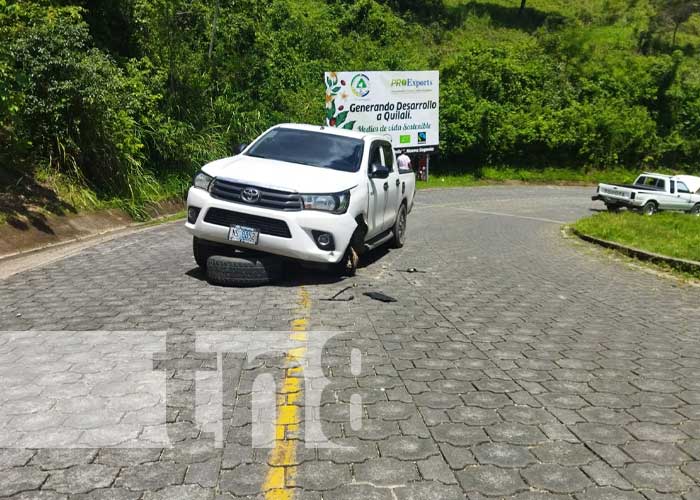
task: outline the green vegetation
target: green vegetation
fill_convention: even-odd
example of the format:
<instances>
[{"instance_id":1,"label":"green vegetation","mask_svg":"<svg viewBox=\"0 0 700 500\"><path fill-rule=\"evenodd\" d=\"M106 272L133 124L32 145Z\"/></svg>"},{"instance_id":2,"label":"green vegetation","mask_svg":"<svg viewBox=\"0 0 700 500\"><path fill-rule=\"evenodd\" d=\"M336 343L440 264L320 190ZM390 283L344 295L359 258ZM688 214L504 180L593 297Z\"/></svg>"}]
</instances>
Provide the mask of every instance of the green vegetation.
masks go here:
<instances>
[{"instance_id":1,"label":"green vegetation","mask_svg":"<svg viewBox=\"0 0 700 500\"><path fill-rule=\"evenodd\" d=\"M581 233L601 239L625 245L663 255L700 262L700 217L695 217L679 213L660 213L650 217L628 212L618 214L602 213L578 221L573 227Z\"/></svg>"},{"instance_id":2,"label":"green vegetation","mask_svg":"<svg viewBox=\"0 0 700 500\"><path fill-rule=\"evenodd\" d=\"M639 172L621 167L599 170L548 167L536 169L532 168L518 168L503 166L499 167L483 167L471 173L438 173L430 176L427 182L417 181L418 189L445 187L459 187L510 182L514 181L518 182L548 184L581 184L590 185L600 182L631 183L638 176Z\"/></svg>"},{"instance_id":3,"label":"green vegetation","mask_svg":"<svg viewBox=\"0 0 700 500\"><path fill-rule=\"evenodd\" d=\"M615 173L646 168L697 171L700 157L700 6L699 0L269 0L0 0L0 208L0 212L17 216L33 207L53 211L118 203L138 214L143 204L181 193L194 172L205 162L230 154L235 144L248 141L272 124L283 122L323 123L323 71L355 69L380 70L441 70L441 155L433 163L433 173L456 173L476 181L513 178L541 182L556 180L595 181L598 172Z\"/></svg>"}]
</instances>

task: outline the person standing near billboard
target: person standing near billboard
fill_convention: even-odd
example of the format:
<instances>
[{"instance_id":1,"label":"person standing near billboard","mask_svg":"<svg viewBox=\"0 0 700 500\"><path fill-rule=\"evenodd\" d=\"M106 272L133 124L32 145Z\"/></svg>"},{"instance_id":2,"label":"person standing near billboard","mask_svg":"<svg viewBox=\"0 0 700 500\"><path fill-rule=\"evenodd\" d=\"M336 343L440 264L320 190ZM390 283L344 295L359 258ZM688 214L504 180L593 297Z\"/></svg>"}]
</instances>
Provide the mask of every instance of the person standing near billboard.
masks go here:
<instances>
[{"instance_id":1,"label":"person standing near billboard","mask_svg":"<svg viewBox=\"0 0 700 500\"><path fill-rule=\"evenodd\" d=\"M404 151L397 159L398 166L400 171L404 171L411 170L412 167L410 158Z\"/></svg>"}]
</instances>

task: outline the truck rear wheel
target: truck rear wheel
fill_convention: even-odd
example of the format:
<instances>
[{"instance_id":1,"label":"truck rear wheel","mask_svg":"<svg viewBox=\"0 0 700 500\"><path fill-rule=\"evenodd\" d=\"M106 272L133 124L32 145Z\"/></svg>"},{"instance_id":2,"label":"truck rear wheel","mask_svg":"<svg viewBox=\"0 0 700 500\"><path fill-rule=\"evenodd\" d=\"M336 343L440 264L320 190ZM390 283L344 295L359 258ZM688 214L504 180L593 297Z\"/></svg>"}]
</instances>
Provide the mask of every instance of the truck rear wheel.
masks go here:
<instances>
[{"instance_id":1,"label":"truck rear wheel","mask_svg":"<svg viewBox=\"0 0 700 500\"><path fill-rule=\"evenodd\" d=\"M392 248L402 248L404 245L406 236L407 216L407 209L405 203L402 203L400 208L393 228Z\"/></svg>"},{"instance_id":2,"label":"truck rear wheel","mask_svg":"<svg viewBox=\"0 0 700 500\"><path fill-rule=\"evenodd\" d=\"M620 206L618 205L612 204L608 204L609 205L606 205L607 210L612 213L616 213L620 212Z\"/></svg>"},{"instance_id":3,"label":"truck rear wheel","mask_svg":"<svg viewBox=\"0 0 700 500\"><path fill-rule=\"evenodd\" d=\"M642 208L642 212L644 215L651 216L655 214L658 210L658 205L653 201L648 201Z\"/></svg>"}]
</instances>

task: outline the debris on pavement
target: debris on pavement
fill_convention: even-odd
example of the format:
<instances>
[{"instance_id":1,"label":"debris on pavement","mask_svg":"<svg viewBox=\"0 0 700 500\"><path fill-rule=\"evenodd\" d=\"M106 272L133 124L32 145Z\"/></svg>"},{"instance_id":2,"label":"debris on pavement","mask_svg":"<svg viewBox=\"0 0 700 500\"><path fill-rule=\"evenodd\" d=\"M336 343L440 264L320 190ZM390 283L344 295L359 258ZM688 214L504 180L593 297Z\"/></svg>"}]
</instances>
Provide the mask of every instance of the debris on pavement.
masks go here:
<instances>
[{"instance_id":1,"label":"debris on pavement","mask_svg":"<svg viewBox=\"0 0 700 500\"><path fill-rule=\"evenodd\" d=\"M349 301L354 300L354 296L350 296L346 298L339 298L339 296L348 290L349 290L357 286L358 285L354 284L344 288L331 297L329 298L323 298L319 300L326 301Z\"/></svg>"},{"instance_id":2,"label":"debris on pavement","mask_svg":"<svg viewBox=\"0 0 700 500\"><path fill-rule=\"evenodd\" d=\"M399 272L412 273L426 273L426 271L418 270L419 269L412 267L410 267L404 270L399 270Z\"/></svg>"},{"instance_id":3,"label":"debris on pavement","mask_svg":"<svg viewBox=\"0 0 700 500\"><path fill-rule=\"evenodd\" d=\"M381 292L365 292L363 295L382 302L389 303L393 302L397 302L397 300L396 299Z\"/></svg>"}]
</instances>

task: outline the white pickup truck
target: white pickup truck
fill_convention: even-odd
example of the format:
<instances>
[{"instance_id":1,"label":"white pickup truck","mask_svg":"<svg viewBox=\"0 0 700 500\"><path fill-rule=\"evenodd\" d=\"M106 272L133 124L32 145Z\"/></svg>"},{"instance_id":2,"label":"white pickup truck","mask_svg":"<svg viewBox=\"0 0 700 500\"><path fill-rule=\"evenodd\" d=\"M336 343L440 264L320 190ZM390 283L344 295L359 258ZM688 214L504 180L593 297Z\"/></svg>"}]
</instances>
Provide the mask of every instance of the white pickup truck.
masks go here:
<instances>
[{"instance_id":1,"label":"white pickup truck","mask_svg":"<svg viewBox=\"0 0 700 500\"><path fill-rule=\"evenodd\" d=\"M341 272L354 274L361 252L386 243L402 247L406 237L407 215L413 207L416 179L412 171L399 171L392 144L383 137L329 127L292 124L273 126L250 144L239 146L239 154L207 164L195 177L188 194L188 216L186 227L193 236L193 253L198 266L206 270L207 259L225 244L313 263L333 265Z\"/></svg>"},{"instance_id":2,"label":"white pickup truck","mask_svg":"<svg viewBox=\"0 0 700 500\"><path fill-rule=\"evenodd\" d=\"M642 173L635 181L633 185L623 185L599 184L596 193L591 199L603 201L609 211L616 211L623 207L638 210L647 215L652 215L660 210L681 211L700 216L700 177L684 175L672 176L653 173Z\"/></svg>"}]
</instances>

